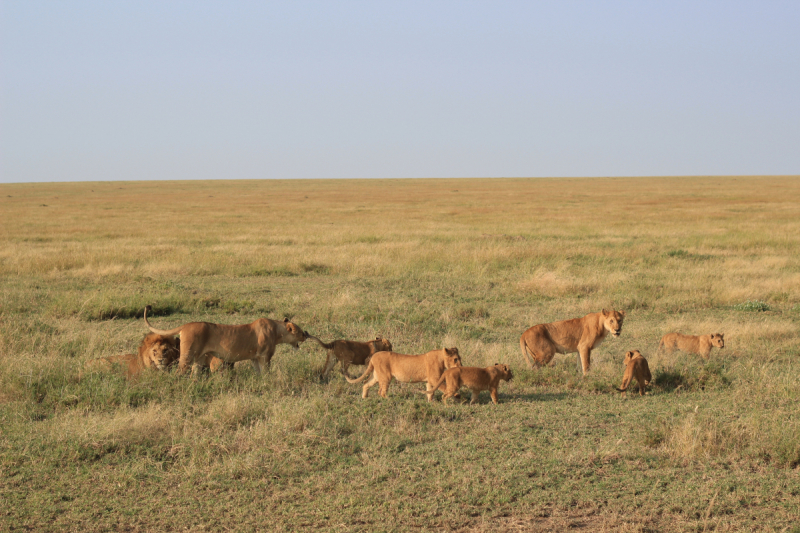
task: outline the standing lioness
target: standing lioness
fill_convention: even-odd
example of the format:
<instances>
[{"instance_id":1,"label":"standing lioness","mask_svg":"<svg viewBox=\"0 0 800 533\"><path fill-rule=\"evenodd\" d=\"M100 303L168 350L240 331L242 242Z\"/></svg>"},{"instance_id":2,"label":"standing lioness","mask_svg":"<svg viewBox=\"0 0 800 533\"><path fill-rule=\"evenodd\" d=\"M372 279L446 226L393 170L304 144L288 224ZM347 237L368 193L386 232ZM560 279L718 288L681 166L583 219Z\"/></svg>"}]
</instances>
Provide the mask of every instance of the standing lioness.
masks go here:
<instances>
[{"instance_id":1,"label":"standing lioness","mask_svg":"<svg viewBox=\"0 0 800 533\"><path fill-rule=\"evenodd\" d=\"M446 370L442 375L440 379L431 389L428 393L428 400L431 401L435 392L446 381L446 389L442 397L442 403L446 402L447 398L454 396L462 385L468 387L472 392L471 404L477 404L479 393L484 390L489 390L493 404L497 404L498 387L501 380L509 381L514 377L508 365L502 364L496 364L487 368L469 367L457 367Z\"/></svg>"},{"instance_id":2,"label":"standing lioness","mask_svg":"<svg viewBox=\"0 0 800 533\"><path fill-rule=\"evenodd\" d=\"M348 382L353 383L361 382L374 372L372 379L363 386L362 397L367 398L369 389L376 384L380 383L379 394L386 399L389 385L393 377L401 382L411 383L426 381L426 391L436 390L433 385L445 370L457 366L461 366L461 358L456 347L434 350L421 355L409 355L386 351L379 352L373 355L368 366L362 375L357 379L346 378Z\"/></svg>"},{"instance_id":3,"label":"standing lioness","mask_svg":"<svg viewBox=\"0 0 800 533\"><path fill-rule=\"evenodd\" d=\"M590 367L590 358L591 350L597 347L605 338L609 332L615 337L619 337L625 315L624 311L607 310L603 309L601 312L588 314L584 317L550 323L535 325L523 333L520 339L520 346L524 357L530 368L547 365L553 358L556 353L579 353L583 374L587 374Z\"/></svg>"},{"instance_id":4,"label":"standing lioness","mask_svg":"<svg viewBox=\"0 0 800 533\"><path fill-rule=\"evenodd\" d=\"M160 330L151 326L147 318L147 312L152 310L149 304L145 309L144 320L151 332L171 336L180 334L180 353L178 369L182 374L191 365L193 374L202 369L208 367L212 358L217 357L225 363L233 363L244 360L250 360L256 372L260 372L263 365L269 369L271 359L278 344L291 344L296 350L306 339L306 334L301 328L286 319L282 322L261 318L250 324L240 325L229 325L200 322L187 323L171 330Z\"/></svg>"},{"instance_id":5,"label":"standing lioness","mask_svg":"<svg viewBox=\"0 0 800 533\"><path fill-rule=\"evenodd\" d=\"M704 359L708 358L711 351L712 347L724 348L724 334L719 333L702 335L700 336L684 335L677 333L668 333L662 337L659 346L660 349L665 349L668 353L672 353L676 348L682 351L701 355Z\"/></svg>"}]
</instances>

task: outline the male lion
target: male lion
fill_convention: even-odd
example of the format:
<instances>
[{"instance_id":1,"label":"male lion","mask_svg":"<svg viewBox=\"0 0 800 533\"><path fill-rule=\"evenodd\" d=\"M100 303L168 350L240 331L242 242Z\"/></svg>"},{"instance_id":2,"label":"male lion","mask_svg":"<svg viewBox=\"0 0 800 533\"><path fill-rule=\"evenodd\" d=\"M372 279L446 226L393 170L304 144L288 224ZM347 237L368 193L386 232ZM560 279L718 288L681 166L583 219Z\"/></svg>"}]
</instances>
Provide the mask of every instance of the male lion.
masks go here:
<instances>
[{"instance_id":1,"label":"male lion","mask_svg":"<svg viewBox=\"0 0 800 533\"><path fill-rule=\"evenodd\" d=\"M140 345L137 354L129 354L105 357L90 360L85 363L86 369L99 370L110 370L118 368L124 371L127 378L131 379L136 377L145 369L151 368L159 370L165 370L179 359L180 351L180 341L177 337L150 333L145 336Z\"/></svg>"},{"instance_id":2,"label":"male lion","mask_svg":"<svg viewBox=\"0 0 800 533\"><path fill-rule=\"evenodd\" d=\"M645 386L650 384L652 378L647 361L642 355L639 350L633 350L626 353L624 360L626 366L621 387L616 390L621 392L623 397L627 397L626 391L632 380L636 379L639 389L639 394L644 396Z\"/></svg>"},{"instance_id":3,"label":"male lion","mask_svg":"<svg viewBox=\"0 0 800 533\"><path fill-rule=\"evenodd\" d=\"M163 335L181 335L180 352L178 369L182 374L191 365L193 374L209 366L211 359L216 356L224 363L233 363L244 360L250 360L256 372L261 372L262 365L268 368L278 344L290 344L297 350L300 343L306 341L306 334L302 329L287 319L279 322L264 318L259 319L250 324L240 325L228 325L203 322L191 322L170 330L162 330L154 328L147 319L147 312L153 309L149 305L145 308L144 319L150 331Z\"/></svg>"},{"instance_id":4,"label":"male lion","mask_svg":"<svg viewBox=\"0 0 800 533\"><path fill-rule=\"evenodd\" d=\"M361 382L374 372L373 378L362 387L362 398L367 398L369 389L376 384L380 383L379 394L386 399L389 385L393 378L405 383L427 382L426 387L427 392L437 390L432 386L446 369L461 366L461 360L457 347L435 350L419 355L409 355L386 351L379 352L373 355L364 373L357 379L346 378L348 382L353 383Z\"/></svg>"},{"instance_id":5,"label":"male lion","mask_svg":"<svg viewBox=\"0 0 800 533\"><path fill-rule=\"evenodd\" d=\"M379 336L374 340L366 342L360 342L348 340L335 340L330 343L325 343L315 336L309 334L308 337L314 340L327 350L327 357L325 367L321 376L326 379L338 361L341 365L340 370L345 377L351 377L348 372L349 365L366 365L375 353L383 351L392 351L393 347L390 341Z\"/></svg>"},{"instance_id":6,"label":"male lion","mask_svg":"<svg viewBox=\"0 0 800 533\"><path fill-rule=\"evenodd\" d=\"M708 359L712 347L724 348L724 334L720 333L697 336L688 335L684 335L677 333L668 333L662 337L659 345L659 349L664 348L668 353L672 353L676 348L682 351L701 355L704 359Z\"/></svg>"},{"instance_id":7,"label":"male lion","mask_svg":"<svg viewBox=\"0 0 800 533\"><path fill-rule=\"evenodd\" d=\"M454 396L462 385L471 389L472 393L470 404L477 404L479 393L484 390L489 390L493 403L497 405L497 392L500 380L510 381L513 377L511 370L506 364L497 364L485 368L471 367L457 367L446 370L438 381L428 393L428 400L431 401L435 392L446 381L446 389L442 397L442 402L445 403L448 398Z\"/></svg>"},{"instance_id":8,"label":"male lion","mask_svg":"<svg viewBox=\"0 0 800 533\"><path fill-rule=\"evenodd\" d=\"M579 353L583 374L587 374L590 367L590 358L591 350L597 347L605 338L609 331L614 337L619 337L625 315L624 311L607 310L603 309L601 312L588 314L584 317L550 323L535 325L523 333L520 339L520 347L529 368L546 365L550 363L556 353Z\"/></svg>"}]
</instances>

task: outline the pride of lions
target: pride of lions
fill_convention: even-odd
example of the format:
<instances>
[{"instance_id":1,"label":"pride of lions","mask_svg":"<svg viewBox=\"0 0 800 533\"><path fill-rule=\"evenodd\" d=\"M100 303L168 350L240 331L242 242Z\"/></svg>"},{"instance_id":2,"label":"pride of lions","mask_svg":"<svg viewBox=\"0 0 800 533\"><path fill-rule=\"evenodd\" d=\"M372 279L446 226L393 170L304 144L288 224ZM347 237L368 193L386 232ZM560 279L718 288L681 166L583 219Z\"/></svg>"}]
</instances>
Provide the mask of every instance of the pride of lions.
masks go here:
<instances>
[{"instance_id":1,"label":"pride of lions","mask_svg":"<svg viewBox=\"0 0 800 533\"><path fill-rule=\"evenodd\" d=\"M391 380L407 383L425 383L428 401L432 401L437 390L443 390L442 401L459 396L458 391L462 386L472 391L471 403L476 403L480 392L488 390L493 403L497 405L499 381L510 381L514 376L508 365L496 364L485 368L463 367L457 347L437 349L418 355L395 353L389 340L379 336L370 341L335 340L328 344L288 320L278 321L262 318L249 324L233 325L193 322L168 330L153 327L146 316L153 309L148 305L144 312L144 321L150 331L144 338L137 353L93 359L86 363L87 369L98 370L120 369L131 380L147 369L166 371L177 365L177 372L183 375L190 367L193 375L206 370L216 371L228 368L241 361L249 361L257 373L269 366L278 344L289 344L295 349L308 339L313 339L328 352L322 376L327 378L338 361L343 377L350 383L359 383L370 378L362 387L362 397L367 398L370 388L379 384L379 395L386 398ZM583 317L532 326L521 335L520 344L523 357L530 369L551 364L555 354L578 353L584 376L589 372L591 351L601 343L609 333L615 338L620 336L625 315L624 311L604 310ZM698 336L684 335L672 332L662 336L658 349L671 353L676 349L708 359L712 347L724 348L724 334L718 333ZM625 369L621 386L615 389L624 396L632 381L636 380L641 396L652 379L647 361L638 350L630 350L624 357ZM353 379L348 372L349 365L367 365L361 376Z\"/></svg>"}]
</instances>

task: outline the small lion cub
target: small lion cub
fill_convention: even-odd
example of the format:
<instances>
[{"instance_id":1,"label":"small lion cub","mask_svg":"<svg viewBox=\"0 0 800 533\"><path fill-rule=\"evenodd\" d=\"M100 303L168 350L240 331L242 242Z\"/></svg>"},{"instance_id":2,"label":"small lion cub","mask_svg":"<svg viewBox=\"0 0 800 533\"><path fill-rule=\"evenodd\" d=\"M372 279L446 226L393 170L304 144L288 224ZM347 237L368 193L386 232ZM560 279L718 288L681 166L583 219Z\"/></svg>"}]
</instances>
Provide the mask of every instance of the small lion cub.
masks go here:
<instances>
[{"instance_id":1,"label":"small lion cub","mask_svg":"<svg viewBox=\"0 0 800 533\"><path fill-rule=\"evenodd\" d=\"M658 348L664 348L668 353L672 353L676 348L682 351L701 355L704 359L708 359L712 347L724 348L724 334L720 333L697 336L688 335L684 335L677 333L668 333L662 337Z\"/></svg>"},{"instance_id":2,"label":"small lion cub","mask_svg":"<svg viewBox=\"0 0 800 533\"><path fill-rule=\"evenodd\" d=\"M647 361L642 355L639 350L633 350L626 353L624 360L626 366L621 387L616 389L621 392L623 397L627 397L626 391L632 380L636 379L639 389L639 394L644 396L645 386L650 383L652 378Z\"/></svg>"},{"instance_id":3,"label":"small lion cub","mask_svg":"<svg viewBox=\"0 0 800 533\"><path fill-rule=\"evenodd\" d=\"M506 364L496 364L487 368L469 367L454 367L445 371L438 382L428 393L428 400L431 401L434 393L446 381L446 389L442 397L443 404L450 397L455 396L461 386L467 386L472 392L471 404L477 403L480 391L489 390L493 403L497 405L497 390L501 380L510 381L513 377L511 370Z\"/></svg>"}]
</instances>

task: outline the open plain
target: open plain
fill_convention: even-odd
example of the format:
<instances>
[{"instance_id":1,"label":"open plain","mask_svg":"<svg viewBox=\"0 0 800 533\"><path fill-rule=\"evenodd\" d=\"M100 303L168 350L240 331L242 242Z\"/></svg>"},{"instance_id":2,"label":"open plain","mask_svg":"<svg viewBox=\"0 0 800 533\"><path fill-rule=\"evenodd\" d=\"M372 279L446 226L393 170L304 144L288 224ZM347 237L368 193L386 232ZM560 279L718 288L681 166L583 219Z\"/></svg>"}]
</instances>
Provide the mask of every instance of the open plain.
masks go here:
<instances>
[{"instance_id":1,"label":"open plain","mask_svg":"<svg viewBox=\"0 0 800 533\"><path fill-rule=\"evenodd\" d=\"M800 178L793 177L125 182L0 185L0 529L14 531L248 531L313 529L351 531L799 531L800 501ZM485 392L478 405L427 403L421 384L391 386L388 399L361 399L361 386L348 384L336 368L328 381L319 378L327 353L313 340L296 350L279 345L270 373L258 375L248 366L196 378L151 370L133 382L113 373L81 372L90 358L134 352L147 330L141 318L146 303L154 305L153 325L167 329L193 320L243 325L259 317L289 319L323 340L388 338L401 354L457 345L466 366L511 365L515 379L500 386L500 404L494 407ZM592 352L592 369L585 379L576 367L576 355L557 355L552 366L529 371L519 349L518 338L530 325L580 316L606 307L627 311L620 338L607 340ZM672 330L687 334L725 333L725 346L708 357L656 351L661 337ZM653 377L648 396L619 397L624 353L635 348L647 358Z\"/></svg>"}]
</instances>

